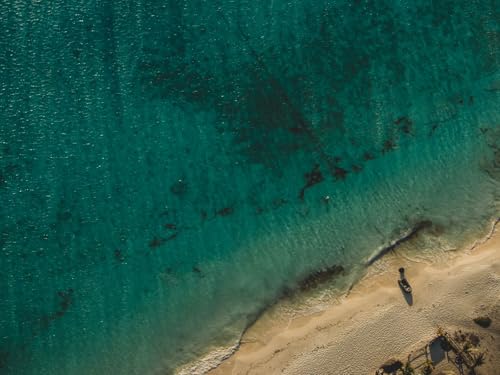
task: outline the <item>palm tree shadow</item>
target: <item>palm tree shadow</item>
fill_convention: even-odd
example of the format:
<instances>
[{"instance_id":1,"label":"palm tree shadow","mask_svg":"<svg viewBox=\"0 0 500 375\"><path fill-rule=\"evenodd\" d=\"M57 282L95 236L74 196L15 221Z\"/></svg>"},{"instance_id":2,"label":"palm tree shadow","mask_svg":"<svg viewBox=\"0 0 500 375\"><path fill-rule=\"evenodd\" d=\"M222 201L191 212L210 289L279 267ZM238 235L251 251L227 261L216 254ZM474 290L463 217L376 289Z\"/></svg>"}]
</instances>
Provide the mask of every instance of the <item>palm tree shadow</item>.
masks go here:
<instances>
[{"instance_id":1,"label":"palm tree shadow","mask_svg":"<svg viewBox=\"0 0 500 375\"><path fill-rule=\"evenodd\" d=\"M455 358L454 363L454 364L457 369L458 370L460 375L464 375L463 360L460 354Z\"/></svg>"}]
</instances>

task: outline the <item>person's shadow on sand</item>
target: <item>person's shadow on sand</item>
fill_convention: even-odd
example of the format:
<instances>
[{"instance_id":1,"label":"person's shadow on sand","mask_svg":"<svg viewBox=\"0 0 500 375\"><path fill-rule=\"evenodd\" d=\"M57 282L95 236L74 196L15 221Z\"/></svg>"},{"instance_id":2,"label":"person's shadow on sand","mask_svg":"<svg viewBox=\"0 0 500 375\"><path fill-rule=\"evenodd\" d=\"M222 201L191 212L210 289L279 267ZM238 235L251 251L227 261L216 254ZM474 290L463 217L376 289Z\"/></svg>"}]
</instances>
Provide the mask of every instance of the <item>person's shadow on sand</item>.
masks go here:
<instances>
[{"instance_id":1,"label":"person's shadow on sand","mask_svg":"<svg viewBox=\"0 0 500 375\"><path fill-rule=\"evenodd\" d=\"M412 293L408 293L404 292L400 287L400 289L408 305L411 306L413 305L413 295Z\"/></svg>"}]
</instances>

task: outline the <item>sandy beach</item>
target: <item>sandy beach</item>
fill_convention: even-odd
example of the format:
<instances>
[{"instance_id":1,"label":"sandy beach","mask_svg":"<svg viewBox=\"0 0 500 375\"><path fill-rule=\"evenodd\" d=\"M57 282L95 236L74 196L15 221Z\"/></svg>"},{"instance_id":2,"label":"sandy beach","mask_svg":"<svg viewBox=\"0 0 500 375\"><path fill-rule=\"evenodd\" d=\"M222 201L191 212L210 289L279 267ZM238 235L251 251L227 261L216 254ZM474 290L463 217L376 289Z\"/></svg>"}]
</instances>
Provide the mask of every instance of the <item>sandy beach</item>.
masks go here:
<instances>
[{"instance_id":1,"label":"sandy beach","mask_svg":"<svg viewBox=\"0 0 500 375\"><path fill-rule=\"evenodd\" d=\"M459 331L480 339L479 346L474 350L485 352L485 363L477 369L476 374L500 375L500 231L497 224L486 239L479 241L470 249L462 251L452 261L418 262L391 252L372 266L384 267L385 271L375 274L369 272L337 303L321 313L294 318L287 321L279 320L266 313L244 334L239 350L217 368L211 371L209 375L264 374L316 375L337 374L353 375L364 374L374 374L381 364L392 358L406 362L409 357L415 367L421 366L426 345L435 338L439 327L452 335ZM459 374L458 366L446 358L433 358L436 366L434 373L449 374ZM405 267L407 277L413 288L412 298L405 295L397 285L398 267ZM493 321L488 328L481 327L472 320L480 316L489 318Z\"/></svg>"}]
</instances>

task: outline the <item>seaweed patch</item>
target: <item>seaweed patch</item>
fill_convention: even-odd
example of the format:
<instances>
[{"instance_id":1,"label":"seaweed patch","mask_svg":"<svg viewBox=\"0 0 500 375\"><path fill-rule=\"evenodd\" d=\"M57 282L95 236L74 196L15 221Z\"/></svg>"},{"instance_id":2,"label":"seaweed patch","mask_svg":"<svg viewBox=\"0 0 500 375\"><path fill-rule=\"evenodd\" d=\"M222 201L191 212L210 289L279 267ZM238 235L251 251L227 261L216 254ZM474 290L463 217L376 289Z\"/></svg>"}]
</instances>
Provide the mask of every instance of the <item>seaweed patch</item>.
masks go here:
<instances>
[{"instance_id":1,"label":"seaweed patch","mask_svg":"<svg viewBox=\"0 0 500 375\"><path fill-rule=\"evenodd\" d=\"M363 170L363 166L359 165L352 165L352 167L351 167L353 172L356 173L358 173L362 171Z\"/></svg>"},{"instance_id":2,"label":"seaweed patch","mask_svg":"<svg viewBox=\"0 0 500 375\"><path fill-rule=\"evenodd\" d=\"M388 139L390 140L386 140L383 145L382 153L386 153L394 150L396 146L396 143L392 140Z\"/></svg>"},{"instance_id":3,"label":"seaweed patch","mask_svg":"<svg viewBox=\"0 0 500 375\"><path fill-rule=\"evenodd\" d=\"M53 314L43 315L39 320L41 330L42 329L47 329L51 322L64 316L69 309L73 302L73 289L69 287L69 289L57 292L58 302L58 306L55 312L51 313ZM36 331L34 334L36 335Z\"/></svg>"},{"instance_id":4,"label":"seaweed patch","mask_svg":"<svg viewBox=\"0 0 500 375\"><path fill-rule=\"evenodd\" d=\"M433 136L435 132L438 129L439 125L440 124L434 123L433 123L429 132L429 137Z\"/></svg>"},{"instance_id":5,"label":"seaweed patch","mask_svg":"<svg viewBox=\"0 0 500 375\"><path fill-rule=\"evenodd\" d=\"M230 206L229 207L225 207L216 211L215 215L223 217L228 216L234 213L234 207Z\"/></svg>"},{"instance_id":6,"label":"seaweed patch","mask_svg":"<svg viewBox=\"0 0 500 375\"><path fill-rule=\"evenodd\" d=\"M179 232L175 232L167 237L154 237L149 243L149 247L152 249L158 248L159 247L165 244L165 243L174 239L178 236Z\"/></svg>"},{"instance_id":7,"label":"seaweed patch","mask_svg":"<svg viewBox=\"0 0 500 375\"><path fill-rule=\"evenodd\" d=\"M307 189L317 184L322 182L324 179L324 177L320 169L320 165L316 164L311 171L304 174L304 178L306 179L306 183L299 193L299 197L302 201L304 198L306 188Z\"/></svg>"},{"instance_id":8,"label":"seaweed patch","mask_svg":"<svg viewBox=\"0 0 500 375\"><path fill-rule=\"evenodd\" d=\"M290 202L287 200L283 198L278 198L272 201L272 207L273 209L277 209Z\"/></svg>"},{"instance_id":9,"label":"seaweed patch","mask_svg":"<svg viewBox=\"0 0 500 375\"><path fill-rule=\"evenodd\" d=\"M158 237L154 237L149 243L149 247L152 248L156 248L164 244L166 240L164 238Z\"/></svg>"},{"instance_id":10,"label":"seaweed patch","mask_svg":"<svg viewBox=\"0 0 500 375\"><path fill-rule=\"evenodd\" d=\"M62 291L58 291L57 294L59 298L59 310L56 311L55 316L56 317L62 317L67 311L73 302L73 289L69 288L69 289Z\"/></svg>"},{"instance_id":11,"label":"seaweed patch","mask_svg":"<svg viewBox=\"0 0 500 375\"><path fill-rule=\"evenodd\" d=\"M334 176L336 180L344 180L346 177L348 173L349 172L345 169L341 167L335 167L334 172Z\"/></svg>"},{"instance_id":12,"label":"seaweed patch","mask_svg":"<svg viewBox=\"0 0 500 375\"><path fill-rule=\"evenodd\" d=\"M195 265L196 266L193 266L191 270L192 270L193 273L197 275L201 278L203 278L205 276L203 272L199 267Z\"/></svg>"},{"instance_id":13,"label":"seaweed patch","mask_svg":"<svg viewBox=\"0 0 500 375\"><path fill-rule=\"evenodd\" d=\"M367 161L374 160L375 158L373 154L369 152L364 152L363 157L364 160Z\"/></svg>"},{"instance_id":14,"label":"seaweed patch","mask_svg":"<svg viewBox=\"0 0 500 375\"><path fill-rule=\"evenodd\" d=\"M0 352L0 369L6 368L8 363L9 355L10 355L8 351L1 349Z\"/></svg>"},{"instance_id":15,"label":"seaweed patch","mask_svg":"<svg viewBox=\"0 0 500 375\"><path fill-rule=\"evenodd\" d=\"M413 122L410 118L406 116L402 116L394 121L394 124L398 126L401 131L406 134L408 134L412 133L413 127Z\"/></svg>"}]
</instances>

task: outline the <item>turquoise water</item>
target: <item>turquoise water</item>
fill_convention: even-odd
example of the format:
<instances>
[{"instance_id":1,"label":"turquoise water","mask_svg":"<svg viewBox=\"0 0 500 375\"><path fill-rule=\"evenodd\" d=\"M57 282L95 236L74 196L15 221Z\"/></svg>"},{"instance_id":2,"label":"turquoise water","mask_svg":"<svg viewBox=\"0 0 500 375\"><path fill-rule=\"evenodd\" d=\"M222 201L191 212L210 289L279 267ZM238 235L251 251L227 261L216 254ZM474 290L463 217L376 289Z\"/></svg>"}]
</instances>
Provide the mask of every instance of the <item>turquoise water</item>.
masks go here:
<instances>
[{"instance_id":1,"label":"turquoise water","mask_svg":"<svg viewBox=\"0 0 500 375\"><path fill-rule=\"evenodd\" d=\"M371 254L425 219L434 224L425 234L434 245L421 251L443 252L482 232L488 221L500 214L500 14L495 1L384 2L360 1L114 1L6 1L0 4L0 294L0 372L7 374L167 374L218 345L231 345L259 312L316 270L339 265L345 269L344 279L355 279Z\"/></svg>"}]
</instances>

